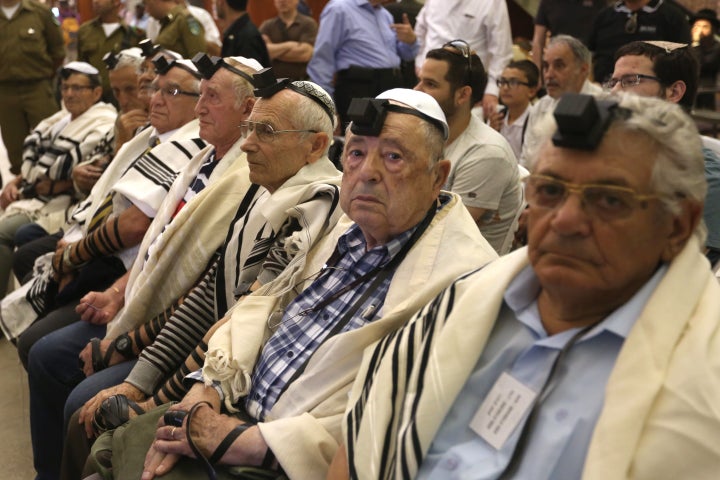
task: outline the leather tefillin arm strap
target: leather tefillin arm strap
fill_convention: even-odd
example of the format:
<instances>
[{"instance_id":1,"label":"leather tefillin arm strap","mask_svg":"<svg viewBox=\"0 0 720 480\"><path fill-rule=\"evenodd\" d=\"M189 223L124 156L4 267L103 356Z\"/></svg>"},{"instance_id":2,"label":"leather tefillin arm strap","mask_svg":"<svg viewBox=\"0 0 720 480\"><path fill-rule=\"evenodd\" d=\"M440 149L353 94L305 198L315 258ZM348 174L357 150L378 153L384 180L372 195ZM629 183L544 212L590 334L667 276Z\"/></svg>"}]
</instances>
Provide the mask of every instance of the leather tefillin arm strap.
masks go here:
<instances>
[{"instance_id":1,"label":"leather tefillin arm strap","mask_svg":"<svg viewBox=\"0 0 720 480\"><path fill-rule=\"evenodd\" d=\"M61 271L64 272L80 268L93 259L114 254L126 248L122 241L119 229L119 217L109 217L106 222L94 230L81 240L68 246L63 253L62 266Z\"/></svg>"}]
</instances>

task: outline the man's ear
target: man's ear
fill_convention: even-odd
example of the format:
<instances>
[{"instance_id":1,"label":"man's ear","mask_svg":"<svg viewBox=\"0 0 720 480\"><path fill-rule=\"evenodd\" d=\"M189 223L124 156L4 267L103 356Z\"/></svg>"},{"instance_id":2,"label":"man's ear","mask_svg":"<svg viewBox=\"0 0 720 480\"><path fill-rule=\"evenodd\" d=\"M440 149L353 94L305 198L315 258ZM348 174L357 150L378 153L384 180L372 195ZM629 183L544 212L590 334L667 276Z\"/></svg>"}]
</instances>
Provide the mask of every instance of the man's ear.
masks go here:
<instances>
[{"instance_id":1,"label":"man's ear","mask_svg":"<svg viewBox=\"0 0 720 480\"><path fill-rule=\"evenodd\" d=\"M665 247L662 252L662 260L669 263L683 248L696 229L702 218L703 207L702 204L685 199L680 204L681 210L679 214L673 216L672 221L672 229L667 238Z\"/></svg>"},{"instance_id":2,"label":"man's ear","mask_svg":"<svg viewBox=\"0 0 720 480\"><path fill-rule=\"evenodd\" d=\"M329 147L331 139L325 132L319 132L314 134L311 145L311 149L308 156L308 163L313 163L323 156Z\"/></svg>"},{"instance_id":3,"label":"man's ear","mask_svg":"<svg viewBox=\"0 0 720 480\"><path fill-rule=\"evenodd\" d=\"M685 94L687 87L684 81L678 80L669 86L665 88L665 98L673 103L679 103Z\"/></svg>"},{"instance_id":4,"label":"man's ear","mask_svg":"<svg viewBox=\"0 0 720 480\"><path fill-rule=\"evenodd\" d=\"M253 97L246 97L243 103L243 108L242 113L248 117L252 111L253 108L256 101L257 100Z\"/></svg>"},{"instance_id":5,"label":"man's ear","mask_svg":"<svg viewBox=\"0 0 720 480\"><path fill-rule=\"evenodd\" d=\"M451 166L450 160L446 159L438 161L433 168L435 172L436 177L434 180L434 187L438 192L445 184L449 175L450 170Z\"/></svg>"},{"instance_id":6,"label":"man's ear","mask_svg":"<svg viewBox=\"0 0 720 480\"><path fill-rule=\"evenodd\" d=\"M101 99L103 92L102 86L96 86L98 87L94 87L93 92L94 103L96 103Z\"/></svg>"},{"instance_id":7,"label":"man's ear","mask_svg":"<svg viewBox=\"0 0 720 480\"><path fill-rule=\"evenodd\" d=\"M472 88L466 85L459 88L455 91L455 106L459 106L466 102L471 103L472 92Z\"/></svg>"}]
</instances>

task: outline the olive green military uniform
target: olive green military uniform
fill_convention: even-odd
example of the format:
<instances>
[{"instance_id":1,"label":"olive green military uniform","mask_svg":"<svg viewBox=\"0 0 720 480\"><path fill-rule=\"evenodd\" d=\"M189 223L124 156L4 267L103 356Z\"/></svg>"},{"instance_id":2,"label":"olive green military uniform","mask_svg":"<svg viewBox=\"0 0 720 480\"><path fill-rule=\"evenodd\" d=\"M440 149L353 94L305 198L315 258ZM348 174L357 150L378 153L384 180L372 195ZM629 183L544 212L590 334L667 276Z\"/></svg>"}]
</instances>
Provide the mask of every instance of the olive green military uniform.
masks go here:
<instances>
[{"instance_id":1,"label":"olive green military uniform","mask_svg":"<svg viewBox=\"0 0 720 480\"><path fill-rule=\"evenodd\" d=\"M183 5L178 5L171 10L169 14L160 21L161 27L159 34L156 38L155 43L160 45L164 48L177 52L185 58L192 58L197 52L206 52L206 45L204 35L204 29L197 19L191 15Z\"/></svg>"},{"instance_id":2,"label":"olive green military uniform","mask_svg":"<svg viewBox=\"0 0 720 480\"><path fill-rule=\"evenodd\" d=\"M78 60L86 62L97 68L101 74L104 101L116 104L109 83L107 68L102 59L105 54L109 52L117 53L122 50L136 46L145 37L142 32L121 22L119 27L107 38L102 23L98 17L82 24L78 31Z\"/></svg>"},{"instance_id":3,"label":"olive green military uniform","mask_svg":"<svg viewBox=\"0 0 720 480\"><path fill-rule=\"evenodd\" d=\"M52 80L65 55L62 33L58 22L49 9L34 0L21 0L19 8L9 20L0 9L0 126L3 141L7 150L13 174L20 172L23 141L34 126L57 111L59 107L53 95Z\"/></svg>"}]
</instances>

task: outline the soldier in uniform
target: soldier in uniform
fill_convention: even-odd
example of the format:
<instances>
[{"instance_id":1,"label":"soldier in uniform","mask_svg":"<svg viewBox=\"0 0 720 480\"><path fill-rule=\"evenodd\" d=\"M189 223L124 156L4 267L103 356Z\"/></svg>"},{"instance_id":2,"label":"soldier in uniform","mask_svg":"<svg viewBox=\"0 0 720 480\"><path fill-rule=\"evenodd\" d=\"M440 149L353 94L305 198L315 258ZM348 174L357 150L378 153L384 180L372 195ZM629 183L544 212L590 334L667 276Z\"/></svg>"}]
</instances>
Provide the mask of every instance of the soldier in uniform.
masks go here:
<instances>
[{"instance_id":1,"label":"soldier in uniform","mask_svg":"<svg viewBox=\"0 0 720 480\"><path fill-rule=\"evenodd\" d=\"M182 0L145 0L145 5L149 14L160 22L161 26L160 32L154 41L164 48L177 52L185 58L192 58L197 52L205 52L207 47L204 37L204 30L198 20L189 13Z\"/></svg>"},{"instance_id":2,"label":"soldier in uniform","mask_svg":"<svg viewBox=\"0 0 720 480\"><path fill-rule=\"evenodd\" d=\"M112 94L109 82L107 69L102 60L105 54L109 52L116 54L123 50L137 45L144 37L143 33L132 27L128 26L119 15L119 11L122 4L122 0L93 0L92 5L96 17L82 24L78 32L78 60L86 62L92 65L100 71L103 90L103 101L117 104Z\"/></svg>"},{"instance_id":3,"label":"soldier in uniform","mask_svg":"<svg viewBox=\"0 0 720 480\"><path fill-rule=\"evenodd\" d=\"M52 82L56 69L62 64L65 54L63 38L58 22L49 9L34 0L0 0L0 128L13 173L18 174L22 160L22 149L24 139L35 125L58 110L58 105L53 95Z\"/></svg>"}]
</instances>

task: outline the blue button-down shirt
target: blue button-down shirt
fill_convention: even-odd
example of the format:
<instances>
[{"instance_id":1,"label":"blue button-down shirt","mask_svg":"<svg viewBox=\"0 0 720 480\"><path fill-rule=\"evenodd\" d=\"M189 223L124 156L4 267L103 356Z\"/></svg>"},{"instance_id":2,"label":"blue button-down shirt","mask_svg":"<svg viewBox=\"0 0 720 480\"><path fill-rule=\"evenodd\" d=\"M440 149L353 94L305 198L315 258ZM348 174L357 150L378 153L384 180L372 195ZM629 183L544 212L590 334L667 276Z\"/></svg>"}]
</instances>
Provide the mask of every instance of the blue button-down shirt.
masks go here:
<instances>
[{"instance_id":1,"label":"blue button-down shirt","mask_svg":"<svg viewBox=\"0 0 720 480\"><path fill-rule=\"evenodd\" d=\"M338 322L344 318L345 314L360 298L373 281L375 274L356 287L338 296L323 308L315 308L320 303L336 295L347 285L371 271L388 263L405 245L416 228L409 230L384 244L366 251L366 241L360 229L355 225L338 240L339 259L336 265L331 265L324 269L318 278L294 300L286 308L279 328L267 342L252 376L252 387L246 399L246 410L254 418L262 421L272 408L284 387L298 369L302 367ZM388 275L360 306L341 331L348 331L356 329L380 316L392 275Z\"/></svg>"},{"instance_id":2,"label":"blue button-down shirt","mask_svg":"<svg viewBox=\"0 0 720 480\"><path fill-rule=\"evenodd\" d=\"M456 399L434 439L417 478L490 480L497 478L507 465L529 412L498 451L475 433L468 425L493 385L503 372L508 373L535 392L540 392L548 379L551 366L558 354L579 328L548 336L542 325L537 305L537 296L541 287L532 269L528 267L511 283L504 297L505 303L486 346L472 374ZM556 375L555 387L542 404L539 416L529 436L516 479L577 479L581 477L585 458L593 430L603 405L604 389L624 340L668 267L663 266L628 302L608 316L570 348Z\"/></svg>"},{"instance_id":3,"label":"blue button-down shirt","mask_svg":"<svg viewBox=\"0 0 720 480\"><path fill-rule=\"evenodd\" d=\"M323 9L320 19L320 26L314 46L313 56L308 65L307 70L309 77L331 94L333 93L333 77L335 72L346 69L353 65L368 68L398 68L401 60L413 60L418 50L417 42L411 45L398 41L395 33L390 27L393 22L392 15L382 7L374 7L366 0L331 0Z\"/></svg>"}]
</instances>

